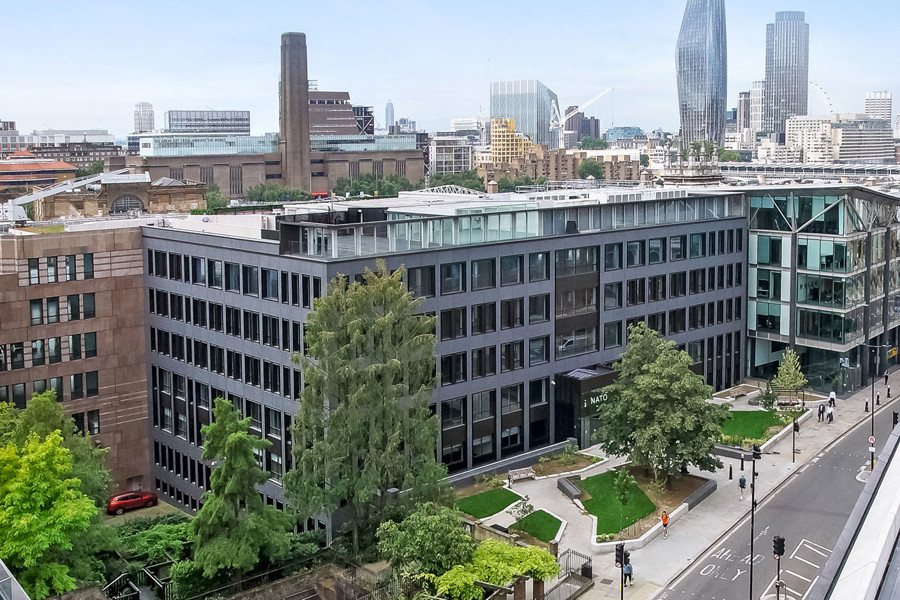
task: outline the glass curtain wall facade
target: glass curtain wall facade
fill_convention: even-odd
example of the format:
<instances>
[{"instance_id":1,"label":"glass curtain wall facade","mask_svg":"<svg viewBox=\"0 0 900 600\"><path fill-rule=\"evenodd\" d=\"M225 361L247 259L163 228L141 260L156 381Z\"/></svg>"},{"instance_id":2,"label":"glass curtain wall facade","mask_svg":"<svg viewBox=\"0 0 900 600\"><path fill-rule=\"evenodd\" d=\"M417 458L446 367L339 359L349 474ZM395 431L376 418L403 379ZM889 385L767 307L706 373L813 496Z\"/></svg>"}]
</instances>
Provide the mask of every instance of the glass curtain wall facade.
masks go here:
<instances>
[{"instance_id":1,"label":"glass curtain wall facade","mask_svg":"<svg viewBox=\"0 0 900 600\"><path fill-rule=\"evenodd\" d=\"M211 110L172 110L166 112L164 116L166 131L174 133L228 133L238 135L250 135L250 111L230 110L221 111Z\"/></svg>"},{"instance_id":2,"label":"glass curtain wall facade","mask_svg":"<svg viewBox=\"0 0 900 600\"><path fill-rule=\"evenodd\" d=\"M764 132L785 132L785 119L792 116L808 114L808 84L809 26L805 21L805 13L798 11L776 12L775 22L767 25L766 36L766 62L765 115Z\"/></svg>"},{"instance_id":3,"label":"glass curtain wall facade","mask_svg":"<svg viewBox=\"0 0 900 600\"><path fill-rule=\"evenodd\" d=\"M536 144L543 144L555 149L559 142L550 134L551 106L553 102L559 103L557 95L538 80L522 80L518 81L490 83L490 118L514 119L518 131L526 135Z\"/></svg>"},{"instance_id":4,"label":"glass curtain wall facade","mask_svg":"<svg viewBox=\"0 0 900 600\"><path fill-rule=\"evenodd\" d=\"M769 378L775 374L784 348L794 346L811 385L817 389L847 391L865 384L874 367L874 360L861 344L897 345L900 320L900 226L896 218L896 206L885 196L876 196L854 189L824 188L795 192L749 193L750 226L748 297L748 331L751 376ZM885 367L886 352L882 349L878 364Z\"/></svg>"},{"instance_id":5,"label":"glass curtain wall facade","mask_svg":"<svg viewBox=\"0 0 900 600\"><path fill-rule=\"evenodd\" d=\"M685 142L708 141L722 146L724 140L727 80L726 30L724 0L688 0L677 44L677 75L682 137Z\"/></svg>"}]
</instances>

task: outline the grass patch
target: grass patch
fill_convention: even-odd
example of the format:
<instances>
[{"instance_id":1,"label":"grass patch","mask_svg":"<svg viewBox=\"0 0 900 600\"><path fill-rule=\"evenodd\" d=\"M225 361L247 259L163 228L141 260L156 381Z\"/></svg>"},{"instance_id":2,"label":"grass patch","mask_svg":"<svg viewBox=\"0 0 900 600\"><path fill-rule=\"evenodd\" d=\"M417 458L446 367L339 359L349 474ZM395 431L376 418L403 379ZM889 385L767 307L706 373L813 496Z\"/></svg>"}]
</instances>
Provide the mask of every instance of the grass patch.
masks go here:
<instances>
[{"instance_id":1,"label":"grass patch","mask_svg":"<svg viewBox=\"0 0 900 600\"><path fill-rule=\"evenodd\" d=\"M555 538L561 525L561 521L543 510L536 510L521 520L512 525L511 529L521 530L537 539L548 543Z\"/></svg>"},{"instance_id":2,"label":"grass patch","mask_svg":"<svg viewBox=\"0 0 900 600\"><path fill-rule=\"evenodd\" d=\"M36 226L24 227L16 228L20 231L39 234L60 233L65 232L65 225L47 225L45 226Z\"/></svg>"},{"instance_id":3,"label":"grass patch","mask_svg":"<svg viewBox=\"0 0 900 600\"><path fill-rule=\"evenodd\" d=\"M455 503L455 507L465 513L475 518L481 519L496 514L522 498L518 495L505 488L497 488L461 499Z\"/></svg>"},{"instance_id":4,"label":"grass patch","mask_svg":"<svg viewBox=\"0 0 900 600\"><path fill-rule=\"evenodd\" d=\"M760 439L765 437L767 430L771 427L781 425L781 416L774 412L755 410L753 411L733 411L729 412L730 418L723 424L721 432L723 436L730 436L734 437Z\"/></svg>"},{"instance_id":5,"label":"grass patch","mask_svg":"<svg viewBox=\"0 0 900 600\"><path fill-rule=\"evenodd\" d=\"M589 500L582 499L585 510L597 517L597 534L617 532L651 514L655 511L656 506L636 484L632 488L632 493L627 505L623 508L616 495L614 483L615 471L609 471L580 481L580 488L590 496Z\"/></svg>"}]
</instances>

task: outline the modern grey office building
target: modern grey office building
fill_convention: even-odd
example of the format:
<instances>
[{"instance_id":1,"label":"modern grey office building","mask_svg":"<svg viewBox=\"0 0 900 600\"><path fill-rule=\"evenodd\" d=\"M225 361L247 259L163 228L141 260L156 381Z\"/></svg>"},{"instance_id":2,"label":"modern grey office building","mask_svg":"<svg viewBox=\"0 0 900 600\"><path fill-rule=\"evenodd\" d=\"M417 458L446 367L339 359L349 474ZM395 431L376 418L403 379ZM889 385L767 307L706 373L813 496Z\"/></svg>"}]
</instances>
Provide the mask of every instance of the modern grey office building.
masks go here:
<instances>
[{"instance_id":1,"label":"modern grey office building","mask_svg":"<svg viewBox=\"0 0 900 600\"><path fill-rule=\"evenodd\" d=\"M727 87L727 52L725 11L724 0L688 0L677 44L677 76L682 138L686 145L696 141L712 142L720 146L724 143Z\"/></svg>"},{"instance_id":2,"label":"modern grey office building","mask_svg":"<svg viewBox=\"0 0 900 600\"><path fill-rule=\"evenodd\" d=\"M301 206L283 216L212 217L167 222L172 226L145 228L150 347L151 419L153 426L154 479L162 493L189 508L197 508L210 471L200 460L200 427L209 422L211 399L227 396L250 418L253 431L274 443L259 459L273 476L261 491L274 503L281 502L280 476L291 466L290 425L303 379L289 355L303 351L303 325L315 299L325 292L327 282L340 273L356 278L383 257L390 269L406 266L409 289L424 299L423 310L438 316L437 385L433 403L441 424L437 454L455 475L479 468L497 468L572 437L588 445L593 428L585 401L590 392L609 382L610 367L624 349L628 326L643 320L690 352L709 382L720 390L744 378L747 218L741 193L723 192L562 190L486 197L480 194L411 193L390 202L370 201Z\"/></svg>"},{"instance_id":3,"label":"modern grey office building","mask_svg":"<svg viewBox=\"0 0 900 600\"><path fill-rule=\"evenodd\" d=\"M538 80L521 80L519 81L496 82L490 83L490 119L498 118L515 119L516 129L530 138L533 143L546 145L556 149L559 137L551 135L550 126L552 111L552 103L559 103L557 95Z\"/></svg>"},{"instance_id":4,"label":"modern grey office building","mask_svg":"<svg viewBox=\"0 0 900 600\"><path fill-rule=\"evenodd\" d=\"M785 121L788 117L808 114L808 90L809 26L805 21L805 13L800 11L776 12L775 22L767 24L766 34L765 109L763 131L771 132L785 132Z\"/></svg>"},{"instance_id":5,"label":"modern grey office building","mask_svg":"<svg viewBox=\"0 0 900 600\"><path fill-rule=\"evenodd\" d=\"M165 130L170 133L194 133L243 135L249 136L251 131L250 126L250 112L241 110L171 110L164 113Z\"/></svg>"}]
</instances>

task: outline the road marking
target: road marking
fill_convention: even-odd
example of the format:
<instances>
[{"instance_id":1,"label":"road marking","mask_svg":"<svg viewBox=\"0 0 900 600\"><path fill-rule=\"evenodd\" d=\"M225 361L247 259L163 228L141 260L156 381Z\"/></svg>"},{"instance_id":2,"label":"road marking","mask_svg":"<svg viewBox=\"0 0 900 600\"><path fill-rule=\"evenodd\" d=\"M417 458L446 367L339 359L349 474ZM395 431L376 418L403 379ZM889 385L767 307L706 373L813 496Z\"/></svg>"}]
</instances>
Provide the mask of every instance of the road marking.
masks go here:
<instances>
[{"instance_id":1,"label":"road marking","mask_svg":"<svg viewBox=\"0 0 900 600\"><path fill-rule=\"evenodd\" d=\"M808 544L807 547L809 549L823 557L827 558L829 555L824 552L820 551Z\"/></svg>"},{"instance_id":2,"label":"road marking","mask_svg":"<svg viewBox=\"0 0 900 600\"><path fill-rule=\"evenodd\" d=\"M820 565L814 563L810 561L808 561L798 556L796 557L791 557L796 559L812 566L816 568L820 568Z\"/></svg>"},{"instance_id":3,"label":"road marking","mask_svg":"<svg viewBox=\"0 0 900 600\"><path fill-rule=\"evenodd\" d=\"M803 580L807 582L811 582L812 580L792 571L785 569L785 572L788 573L793 576Z\"/></svg>"}]
</instances>

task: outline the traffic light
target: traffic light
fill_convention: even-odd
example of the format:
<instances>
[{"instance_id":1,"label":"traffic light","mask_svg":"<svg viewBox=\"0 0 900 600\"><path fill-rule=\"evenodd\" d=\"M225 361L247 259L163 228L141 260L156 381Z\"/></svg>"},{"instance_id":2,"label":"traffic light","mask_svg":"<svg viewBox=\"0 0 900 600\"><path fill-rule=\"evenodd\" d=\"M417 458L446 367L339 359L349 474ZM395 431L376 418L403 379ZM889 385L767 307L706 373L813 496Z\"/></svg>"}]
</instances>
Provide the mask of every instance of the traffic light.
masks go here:
<instances>
[{"instance_id":1,"label":"traffic light","mask_svg":"<svg viewBox=\"0 0 900 600\"><path fill-rule=\"evenodd\" d=\"M794 432L799 433L800 429L800 427L799 423L795 420L793 423L793 430Z\"/></svg>"},{"instance_id":2,"label":"traffic light","mask_svg":"<svg viewBox=\"0 0 900 600\"><path fill-rule=\"evenodd\" d=\"M896 427L900 421L900 415L897 411L893 411L893 426Z\"/></svg>"},{"instance_id":3,"label":"traffic light","mask_svg":"<svg viewBox=\"0 0 900 600\"><path fill-rule=\"evenodd\" d=\"M785 552L785 537L775 535L773 539L773 554L779 557L783 556Z\"/></svg>"},{"instance_id":4,"label":"traffic light","mask_svg":"<svg viewBox=\"0 0 900 600\"><path fill-rule=\"evenodd\" d=\"M752 447L752 456L754 460L762 459L761 458L761 449L759 445L754 444Z\"/></svg>"},{"instance_id":5,"label":"traffic light","mask_svg":"<svg viewBox=\"0 0 900 600\"><path fill-rule=\"evenodd\" d=\"M629 565L630 563L630 552L628 551L624 551L624 558L623 565Z\"/></svg>"},{"instance_id":6,"label":"traffic light","mask_svg":"<svg viewBox=\"0 0 900 600\"><path fill-rule=\"evenodd\" d=\"M624 543L620 543L615 546L615 563L617 567L621 567L624 563L625 555L625 547Z\"/></svg>"}]
</instances>

